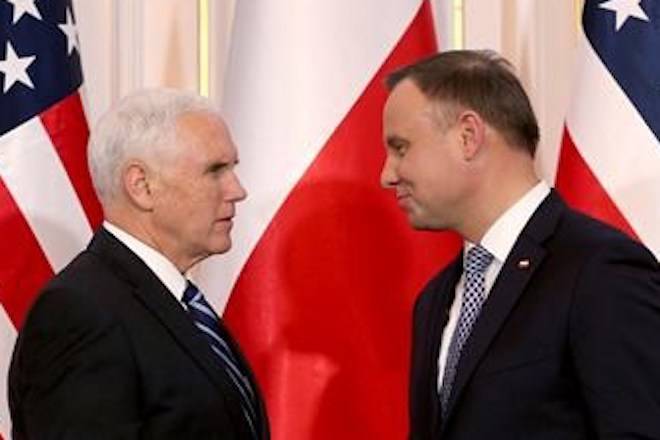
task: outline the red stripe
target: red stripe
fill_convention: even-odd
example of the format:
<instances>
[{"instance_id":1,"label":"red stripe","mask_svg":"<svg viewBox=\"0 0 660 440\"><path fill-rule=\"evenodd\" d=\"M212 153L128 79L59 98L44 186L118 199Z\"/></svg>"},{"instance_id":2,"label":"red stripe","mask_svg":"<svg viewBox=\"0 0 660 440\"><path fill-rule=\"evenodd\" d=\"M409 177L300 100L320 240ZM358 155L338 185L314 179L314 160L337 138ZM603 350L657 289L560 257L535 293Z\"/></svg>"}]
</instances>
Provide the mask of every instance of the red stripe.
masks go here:
<instances>
[{"instance_id":1,"label":"red stripe","mask_svg":"<svg viewBox=\"0 0 660 440\"><path fill-rule=\"evenodd\" d=\"M600 183L580 154L573 141L569 131L565 128L560 155L556 180L556 186L559 192L569 205L578 210L613 226L621 230L634 238L638 239L635 233Z\"/></svg>"},{"instance_id":2,"label":"red stripe","mask_svg":"<svg viewBox=\"0 0 660 440\"><path fill-rule=\"evenodd\" d=\"M53 276L53 272L33 233L3 182L0 179L0 229L2 233L2 244L0 248L0 301L16 328L20 329L27 312L36 295L43 285Z\"/></svg>"},{"instance_id":3,"label":"red stripe","mask_svg":"<svg viewBox=\"0 0 660 440\"><path fill-rule=\"evenodd\" d=\"M76 192L93 230L100 226L103 217L102 210L93 188L87 162L87 143L89 132L79 93L75 92L66 98L60 101L41 114L41 120L68 174L70 180Z\"/></svg>"},{"instance_id":4,"label":"red stripe","mask_svg":"<svg viewBox=\"0 0 660 440\"><path fill-rule=\"evenodd\" d=\"M430 7L425 1L413 23L273 219L244 268L231 296L226 313L227 320L245 349L265 392L274 439L402 439L407 435L407 394L412 304L421 286L455 255L460 242L454 235L413 232L391 193L379 188L379 173L384 160L382 140L381 111L385 100L384 75L397 67L436 51Z\"/></svg>"}]
</instances>

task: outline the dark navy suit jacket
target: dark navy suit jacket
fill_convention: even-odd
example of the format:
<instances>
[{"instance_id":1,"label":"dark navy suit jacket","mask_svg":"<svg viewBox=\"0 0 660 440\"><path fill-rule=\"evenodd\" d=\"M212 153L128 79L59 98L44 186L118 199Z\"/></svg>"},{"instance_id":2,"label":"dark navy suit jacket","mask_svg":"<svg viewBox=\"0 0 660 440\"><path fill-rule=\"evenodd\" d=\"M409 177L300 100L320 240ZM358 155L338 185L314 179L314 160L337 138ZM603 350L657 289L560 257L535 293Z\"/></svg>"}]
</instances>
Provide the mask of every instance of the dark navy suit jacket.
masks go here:
<instances>
[{"instance_id":1,"label":"dark navy suit jacket","mask_svg":"<svg viewBox=\"0 0 660 440\"><path fill-rule=\"evenodd\" d=\"M410 393L410 440L549 439L660 439L660 279L658 262L647 249L614 230L567 208L556 193L551 192L535 212L521 233L500 272L462 353L445 420L441 420L437 397L438 359L442 333L462 269L461 256L428 284L415 303ZM529 265L518 263L528 259Z\"/></svg>"},{"instance_id":2,"label":"dark navy suit jacket","mask_svg":"<svg viewBox=\"0 0 660 440\"><path fill-rule=\"evenodd\" d=\"M17 340L9 376L9 397L14 439L236 439L251 439L249 428L241 412L240 397L209 347L183 308L149 268L131 251L104 229L96 233L87 249L49 283L34 305ZM267 418L259 397L262 438L269 438ZM238 348L230 337L230 342L239 354Z\"/></svg>"}]
</instances>

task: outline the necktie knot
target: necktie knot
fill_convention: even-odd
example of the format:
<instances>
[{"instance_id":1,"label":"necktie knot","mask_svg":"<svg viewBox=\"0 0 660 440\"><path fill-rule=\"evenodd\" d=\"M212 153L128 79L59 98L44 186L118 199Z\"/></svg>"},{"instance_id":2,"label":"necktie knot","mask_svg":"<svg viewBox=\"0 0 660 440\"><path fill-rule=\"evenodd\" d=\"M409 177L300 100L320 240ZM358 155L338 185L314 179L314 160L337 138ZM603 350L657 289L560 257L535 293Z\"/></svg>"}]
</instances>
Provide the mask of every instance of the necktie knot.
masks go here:
<instances>
[{"instance_id":1,"label":"necktie knot","mask_svg":"<svg viewBox=\"0 0 660 440\"><path fill-rule=\"evenodd\" d=\"M467 275L468 274L484 273L495 257L487 250L480 245L476 245L468 251L464 269Z\"/></svg>"},{"instance_id":2,"label":"necktie knot","mask_svg":"<svg viewBox=\"0 0 660 440\"><path fill-rule=\"evenodd\" d=\"M182 299L183 303L189 306L192 301L199 299L198 297L202 296L201 292L196 285L189 280L187 280L186 288L183 294Z\"/></svg>"}]
</instances>

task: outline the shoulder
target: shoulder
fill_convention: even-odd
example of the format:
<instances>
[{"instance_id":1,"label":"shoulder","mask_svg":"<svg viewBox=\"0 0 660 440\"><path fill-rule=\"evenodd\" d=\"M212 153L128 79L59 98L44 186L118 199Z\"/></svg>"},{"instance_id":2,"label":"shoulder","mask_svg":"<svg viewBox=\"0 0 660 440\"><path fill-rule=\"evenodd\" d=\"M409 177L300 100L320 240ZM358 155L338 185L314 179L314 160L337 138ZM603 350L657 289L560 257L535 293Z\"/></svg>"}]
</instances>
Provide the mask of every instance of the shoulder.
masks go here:
<instances>
[{"instance_id":1,"label":"shoulder","mask_svg":"<svg viewBox=\"0 0 660 440\"><path fill-rule=\"evenodd\" d=\"M558 225L556 233L548 243L548 250L557 251L561 248L565 248L574 259L578 258L584 260L586 264L596 265L601 264L628 265L645 267L652 272L658 272L658 261L648 248L636 240L631 238L622 232L604 223L567 208Z\"/></svg>"},{"instance_id":2,"label":"shoulder","mask_svg":"<svg viewBox=\"0 0 660 440\"><path fill-rule=\"evenodd\" d=\"M523 230L518 240L522 243L526 243L535 246L540 246L546 250L549 256L559 259L563 259L563 266L569 264L579 264L601 256L617 254L642 259L657 266L657 261L650 251L637 241L629 237L622 232L600 221L579 212L569 207L557 192L553 190L537 209Z\"/></svg>"},{"instance_id":3,"label":"shoulder","mask_svg":"<svg viewBox=\"0 0 660 440\"><path fill-rule=\"evenodd\" d=\"M70 369L99 358L103 351L123 352L129 349L125 341L125 334L116 297L120 298L122 293L129 287L106 271L89 252L85 251L78 256L46 285L31 308L18 336L12 362L12 376L24 378L31 377L49 380L63 376Z\"/></svg>"},{"instance_id":4,"label":"shoulder","mask_svg":"<svg viewBox=\"0 0 660 440\"><path fill-rule=\"evenodd\" d=\"M59 273L42 289L27 316L22 332L29 336L50 339L64 336L69 337L76 334L89 334L96 329L100 329L116 324L121 302L128 299L133 286L119 278L92 253L84 251Z\"/></svg>"},{"instance_id":5,"label":"shoulder","mask_svg":"<svg viewBox=\"0 0 660 440\"><path fill-rule=\"evenodd\" d=\"M548 243L546 247L557 263L554 268L561 266L564 273L568 271L572 274L573 284L573 316L581 321L590 321L608 316L604 321L612 324L622 318L637 315L638 311L643 309L649 312L656 306L660 311L660 264L651 251L642 244L619 231L599 221L567 208L558 225L556 233ZM656 305L649 309L647 305Z\"/></svg>"},{"instance_id":6,"label":"shoulder","mask_svg":"<svg viewBox=\"0 0 660 440\"><path fill-rule=\"evenodd\" d=\"M660 266L655 256L642 244L616 229L597 220L567 208L561 216L554 234L544 243L549 257L547 267L554 279L569 281L576 311L587 311L592 308L599 309L625 303L629 305L633 302L645 297L654 301L660 297Z\"/></svg>"}]
</instances>

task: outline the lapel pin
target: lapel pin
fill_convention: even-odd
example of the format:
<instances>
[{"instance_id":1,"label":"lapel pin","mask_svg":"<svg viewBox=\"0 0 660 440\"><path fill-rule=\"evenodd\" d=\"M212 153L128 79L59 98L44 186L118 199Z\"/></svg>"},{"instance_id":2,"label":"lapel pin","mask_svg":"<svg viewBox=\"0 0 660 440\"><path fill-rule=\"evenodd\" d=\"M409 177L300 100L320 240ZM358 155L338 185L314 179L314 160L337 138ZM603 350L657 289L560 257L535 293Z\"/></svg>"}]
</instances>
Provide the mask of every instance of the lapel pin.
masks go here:
<instances>
[{"instance_id":1,"label":"lapel pin","mask_svg":"<svg viewBox=\"0 0 660 440\"><path fill-rule=\"evenodd\" d=\"M518 261L517 266L520 269L527 269L530 267L530 263L531 264L529 259L522 259Z\"/></svg>"}]
</instances>

